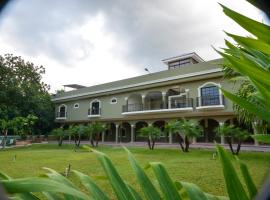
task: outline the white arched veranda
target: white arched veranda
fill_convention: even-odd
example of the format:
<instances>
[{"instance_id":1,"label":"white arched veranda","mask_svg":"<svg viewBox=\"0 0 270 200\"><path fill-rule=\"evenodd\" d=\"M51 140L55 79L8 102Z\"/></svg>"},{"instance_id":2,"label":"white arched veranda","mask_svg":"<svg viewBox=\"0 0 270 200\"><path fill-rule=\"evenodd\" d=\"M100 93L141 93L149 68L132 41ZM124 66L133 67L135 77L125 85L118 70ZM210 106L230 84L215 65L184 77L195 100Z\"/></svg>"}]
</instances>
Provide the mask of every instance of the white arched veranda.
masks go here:
<instances>
[{"instance_id":1,"label":"white arched veranda","mask_svg":"<svg viewBox=\"0 0 270 200\"><path fill-rule=\"evenodd\" d=\"M211 82L207 82L198 87L198 96L197 109L214 108L224 108L224 104L221 91L220 89L221 85L220 83ZM205 89L204 94L202 94L202 90ZM215 94L210 94L213 93Z\"/></svg>"},{"instance_id":2,"label":"white arched veranda","mask_svg":"<svg viewBox=\"0 0 270 200\"><path fill-rule=\"evenodd\" d=\"M95 99L90 102L90 107L88 112L88 116L91 117L96 117L101 115L101 101L99 99Z\"/></svg>"},{"instance_id":3,"label":"white arched veranda","mask_svg":"<svg viewBox=\"0 0 270 200\"><path fill-rule=\"evenodd\" d=\"M68 107L64 104L62 104L58 107L58 111L57 118L66 118L67 108Z\"/></svg>"}]
</instances>

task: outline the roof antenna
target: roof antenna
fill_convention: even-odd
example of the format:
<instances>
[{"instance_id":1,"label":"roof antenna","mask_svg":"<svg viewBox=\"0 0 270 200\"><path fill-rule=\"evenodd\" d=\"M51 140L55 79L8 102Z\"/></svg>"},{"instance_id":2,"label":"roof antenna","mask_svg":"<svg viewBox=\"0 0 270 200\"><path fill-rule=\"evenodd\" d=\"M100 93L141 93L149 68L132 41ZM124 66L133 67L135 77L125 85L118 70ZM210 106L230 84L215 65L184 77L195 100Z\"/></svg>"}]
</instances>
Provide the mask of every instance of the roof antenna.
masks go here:
<instances>
[{"instance_id":1,"label":"roof antenna","mask_svg":"<svg viewBox=\"0 0 270 200\"><path fill-rule=\"evenodd\" d=\"M150 70L149 72L148 68L143 69L150 74Z\"/></svg>"}]
</instances>

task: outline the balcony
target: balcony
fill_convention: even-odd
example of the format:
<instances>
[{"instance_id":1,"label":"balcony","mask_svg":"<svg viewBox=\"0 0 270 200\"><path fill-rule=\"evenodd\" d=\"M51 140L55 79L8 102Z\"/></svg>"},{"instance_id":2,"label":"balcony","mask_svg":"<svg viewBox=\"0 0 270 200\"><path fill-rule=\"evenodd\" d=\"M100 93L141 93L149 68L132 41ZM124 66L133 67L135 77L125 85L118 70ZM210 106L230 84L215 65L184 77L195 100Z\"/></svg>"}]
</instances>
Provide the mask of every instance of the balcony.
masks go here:
<instances>
[{"instance_id":1,"label":"balcony","mask_svg":"<svg viewBox=\"0 0 270 200\"><path fill-rule=\"evenodd\" d=\"M67 112L56 112L56 118L57 120L61 120L62 119L63 120L67 118Z\"/></svg>"},{"instance_id":2,"label":"balcony","mask_svg":"<svg viewBox=\"0 0 270 200\"><path fill-rule=\"evenodd\" d=\"M125 115L145 114L162 113L179 112L192 111L193 109L193 99L189 98L184 98L186 99L178 99L172 102L170 102L168 107L162 104L160 104L150 107L152 106L142 106L144 105L140 103L134 104L123 105L122 110L122 114Z\"/></svg>"},{"instance_id":3,"label":"balcony","mask_svg":"<svg viewBox=\"0 0 270 200\"><path fill-rule=\"evenodd\" d=\"M93 109L88 109L88 117L100 117L101 115L101 108L96 109L92 108Z\"/></svg>"},{"instance_id":4,"label":"balcony","mask_svg":"<svg viewBox=\"0 0 270 200\"><path fill-rule=\"evenodd\" d=\"M196 106L197 105L196 109L199 110L209 110L224 109L225 107L224 100L224 96L222 95L216 95L214 96L209 96L197 97L196 102L197 102Z\"/></svg>"}]
</instances>

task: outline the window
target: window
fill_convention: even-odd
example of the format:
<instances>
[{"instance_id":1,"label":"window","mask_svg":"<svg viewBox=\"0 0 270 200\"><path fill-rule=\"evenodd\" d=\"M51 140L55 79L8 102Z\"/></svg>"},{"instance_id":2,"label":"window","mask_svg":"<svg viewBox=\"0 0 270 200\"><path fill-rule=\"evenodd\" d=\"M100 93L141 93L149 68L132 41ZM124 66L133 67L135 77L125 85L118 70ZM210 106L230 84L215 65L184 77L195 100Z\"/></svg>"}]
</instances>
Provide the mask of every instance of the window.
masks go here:
<instances>
[{"instance_id":1,"label":"window","mask_svg":"<svg viewBox=\"0 0 270 200\"><path fill-rule=\"evenodd\" d=\"M90 103L90 107L88 115L100 115L101 111L100 106L100 101L99 100L95 100Z\"/></svg>"},{"instance_id":2,"label":"window","mask_svg":"<svg viewBox=\"0 0 270 200\"><path fill-rule=\"evenodd\" d=\"M66 105L62 104L64 105L60 105L59 107L59 111L57 117L60 118L66 118Z\"/></svg>"},{"instance_id":3,"label":"window","mask_svg":"<svg viewBox=\"0 0 270 200\"><path fill-rule=\"evenodd\" d=\"M191 63L191 60L189 59L184 59L182 60L174 61L169 63L169 69L173 69L178 68L182 66L187 65Z\"/></svg>"},{"instance_id":4,"label":"window","mask_svg":"<svg viewBox=\"0 0 270 200\"><path fill-rule=\"evenodd\" d=\"M201 105L203 106L216 105L220 105L220 101L219 88L216 86L209 86L205 87L202 87L201 90Z\"/></svg>"},{"instance_id":5,"label":"window","mask_svg":"<svg viewBox=\"0 0 270 200\"><path fill-rule=\"evenodd\" d=\"M75 103L74 106L75 110L77 108L79 108L79 103Z\"/></svg>"},{"instance_id":6,"label":"window","mask_svg":"<svg viewBox=\"0 0 270 200\"><path fill-rule=\"evenodd\" d=\"M116 104L117 102L117 98L113 97L111 100L111 104Z\"/></svg>"}]
</instances>

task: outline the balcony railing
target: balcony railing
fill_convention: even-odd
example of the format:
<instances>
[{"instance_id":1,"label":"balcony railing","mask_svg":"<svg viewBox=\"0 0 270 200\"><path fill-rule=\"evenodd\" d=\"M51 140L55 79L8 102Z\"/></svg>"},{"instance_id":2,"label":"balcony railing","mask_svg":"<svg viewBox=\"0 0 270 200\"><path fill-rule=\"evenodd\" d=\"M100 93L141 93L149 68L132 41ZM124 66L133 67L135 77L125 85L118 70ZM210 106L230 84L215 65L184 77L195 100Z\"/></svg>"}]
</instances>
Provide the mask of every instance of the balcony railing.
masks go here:
<instances>
[{"instance_id":1,"label":"balcony railing","mask_svg":"<svg viewBox=\"0 0 270 200\"><path fill-rule=\"evenodd\" d=\"M63 119L67 117L67 112L56 112L56 118L58 119L62 118Z\"/></svg>"},{"instance_id":2,"label":"balcony railing","mask_svg":"<svg viewBox=\"0 0 270 200\"><path fill-rule=\"evenodd\" d=\"M217 95L213 96L207 96L197 97L197 107L210 106L224 105L224 96L222 95Z\"/></svg>"},{"instance_id":3,"label":"balcony railing","mask_svg":"<svg viewBox=\"0 0 270 200\"><path fill-rule=\"evenodd\" d=\"M123 105L122 110L122 112L132 112L139 111L143 111L143 104L138 104L140 103L136 104L133 104Z\"/></svg>"},{"instance_id":4,"label":"balcony railing","mask_svg":"<svg viewBox=\"0 0 270 200\"><path fill-rule=\"evenodd\" d=\"M178 98L180 99L176 99L171 102L171 104L170 108L173 109L180 108L184 108L193 107L193 98Z\"/></svg>"},{"instance_id":5,"label":"balcony railing","mask_svg":"<svg viewBox=\"0 0 270 200\"><path fill-rule=\"evenodd\" d=\"M97 109L96 109L90 108L92 109L88 109L88 116L97 116L101 115L101 108Z\"/></svg>"}]
</instances>

